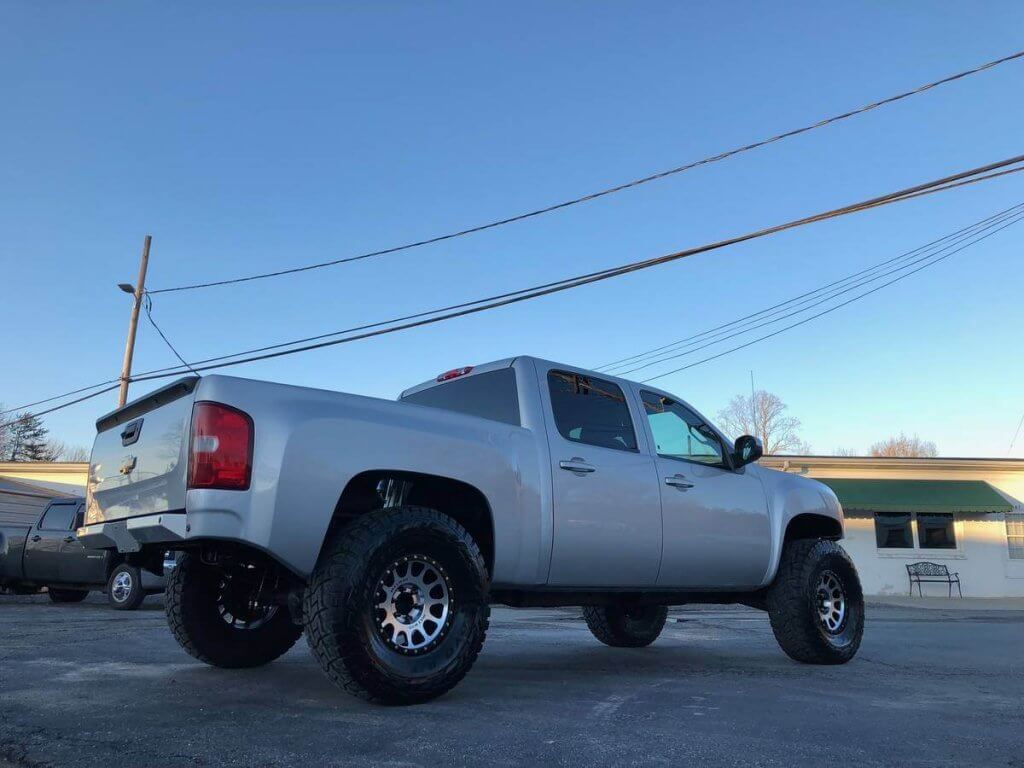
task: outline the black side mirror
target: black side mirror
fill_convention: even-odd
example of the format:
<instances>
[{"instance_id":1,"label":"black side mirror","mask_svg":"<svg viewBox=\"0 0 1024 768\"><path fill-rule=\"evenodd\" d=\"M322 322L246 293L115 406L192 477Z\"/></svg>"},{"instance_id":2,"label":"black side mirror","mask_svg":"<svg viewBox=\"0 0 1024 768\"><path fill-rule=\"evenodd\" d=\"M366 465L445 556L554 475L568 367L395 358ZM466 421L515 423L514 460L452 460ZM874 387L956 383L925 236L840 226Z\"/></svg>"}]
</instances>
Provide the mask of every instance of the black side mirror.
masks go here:
<instances>
[{"instance_id":1,"label":"black side mirror","mask_svg":"<svg viewBox=\"0 0 1024 768\"><path fill-rule=\"evenodd\" d=\"M737 468L756 461L763 456L763 446L762 442L759 438L748 435L744 435L736 439L734 446L733 458L734 464Z\"/></svg>"}]
</instances>

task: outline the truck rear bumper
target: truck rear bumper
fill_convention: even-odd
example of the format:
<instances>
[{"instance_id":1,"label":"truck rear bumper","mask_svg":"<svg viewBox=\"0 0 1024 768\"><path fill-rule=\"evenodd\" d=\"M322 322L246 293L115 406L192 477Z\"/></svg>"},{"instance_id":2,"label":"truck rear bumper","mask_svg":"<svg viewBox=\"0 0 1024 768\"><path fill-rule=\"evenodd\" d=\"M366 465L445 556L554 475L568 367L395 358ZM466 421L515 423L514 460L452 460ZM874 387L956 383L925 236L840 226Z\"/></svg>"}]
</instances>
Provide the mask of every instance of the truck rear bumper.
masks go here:
<instances>
[{"instance_id":1,"label":"truck rear bumper","mask_svg":"<svg viewBox=\"0 0 1024 768\"><path fill-rule=\"evenodd\" d=\"M124 553L140 551L143 545L160 543L170 544L184 540L186 536L186 513L163 513L89 525L78 529L77 534L78 539L86 548L111 549Z\"/></svg>"}]
</instances>

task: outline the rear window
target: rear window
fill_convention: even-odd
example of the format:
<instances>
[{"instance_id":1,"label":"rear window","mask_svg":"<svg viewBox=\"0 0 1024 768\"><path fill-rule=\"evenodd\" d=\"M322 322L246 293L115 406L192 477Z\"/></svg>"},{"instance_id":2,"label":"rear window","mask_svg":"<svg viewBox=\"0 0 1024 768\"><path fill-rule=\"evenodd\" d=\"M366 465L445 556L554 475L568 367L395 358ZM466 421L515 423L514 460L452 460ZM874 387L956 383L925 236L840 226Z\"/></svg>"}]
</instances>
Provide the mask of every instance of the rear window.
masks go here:
<instances>
[{"instance_id":1,"label":"rear window","mask_svg":"<svg viewBox=\"0 0 1024 768\"><path fill-rule=\"evenodd\" d=\"M502 422L517 426L521 426L515 371L510 367L457 379L404 396L403 401Z\"/></svg>"}]
</instances>

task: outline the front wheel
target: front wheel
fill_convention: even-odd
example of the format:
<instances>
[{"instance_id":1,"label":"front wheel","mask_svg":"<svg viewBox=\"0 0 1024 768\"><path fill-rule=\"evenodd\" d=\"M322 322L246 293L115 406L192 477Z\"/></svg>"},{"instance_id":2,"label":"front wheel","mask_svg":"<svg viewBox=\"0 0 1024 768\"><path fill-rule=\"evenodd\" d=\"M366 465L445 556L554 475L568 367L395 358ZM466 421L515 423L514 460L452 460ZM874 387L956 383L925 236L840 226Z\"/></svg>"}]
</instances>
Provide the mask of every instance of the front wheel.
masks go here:
<instances>
[{"instance_id":1,"label":"front wheel","mask_svg":"<svg viewBox=\"0 0 1024 768\"><path fill-rule=\"evenodd\" d=\"M449 691L468 673L482 647L489 621L487 570L480 550L469 533L454 519L435 510L415 507L400 507L367 514L330 535L305 595L304 613L309 647L327 675L340 687L361 698L387 704L412 704L427 701Z\"/></svg>"},{"instance_id":2,"label":"front wheel","mask_svg":"<svg viewBox=\"0 0 1024 768\"><path fill-rule=\"evenodd\" d=\"M226 668L247 668L267 664L287 652L301 636L302 629L293 622L289 611L284 607L261 602L261 587L265 581L265 568L252 563L236 562L220 566L207 565L192 553L184 553L169 576L165 592L165 610L172 633L184 650L197 659L211 665Z\"/></svg>"},{"instance_id":3,"label":"front wheel","mask_svg":"<svg viewBox=\"0 0 1024 768\"><path fill-rule=\"evenodd\" d=\"M864 624L864 605L862 589L855 566L843 548L834 542L826 540L795 540L785 544L777 576L768 591L767 604L771 627L782 650L796 661L815 664L842 664L851 660L856 654L861 642Z\"/></svg>"},{"instance_id":4,"label":"front wheel","mask_svg":"<svg viewBox=\"0 0 1024 768\"><path fill-rule=\"evenodd\" d=\"M107 584L107 594L110 605L116 610L135 610L140 607L146 595L142 585L141 569L123 562L113 570Z\"/></svg>"},{"instance_id":5,"label":"front wheel","mask_svg":"<svg viewBox=\"0 0 1024 768\"><path fill-rule=\"evenodd\" d=\"M657 639L664 627L667 617L667 606L588 606L583 608L583 615L588 627L596 639L609 646L638 648L649 645Z\"/></svg>"}]
</instances>

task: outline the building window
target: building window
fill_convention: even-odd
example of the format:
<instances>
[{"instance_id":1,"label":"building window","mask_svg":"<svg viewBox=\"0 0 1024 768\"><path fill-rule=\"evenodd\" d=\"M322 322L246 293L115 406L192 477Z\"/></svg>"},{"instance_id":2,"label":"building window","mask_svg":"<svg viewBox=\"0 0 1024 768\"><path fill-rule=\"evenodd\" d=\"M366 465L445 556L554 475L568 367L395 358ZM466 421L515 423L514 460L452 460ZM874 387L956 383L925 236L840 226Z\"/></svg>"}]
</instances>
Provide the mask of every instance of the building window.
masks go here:
<instances>
[{"instance_id":1,"label":"building window","mask_svg":"<svg viewBox=\"0 0 1024 768\"><path fill-rule=\"evenodd\" d=\"M881 549L896 548L913 548L913 540L911 530L911 515L907 513L876 512L874 518L877 547Z\"/></svg>"},{"instance_id":2,"label":"building window","mask_svg":"<svg viewBox=\"0 0 1024 768\"><path fill-rule=\"evenodd\" d=\"M956 549L956 542L954 527L954 516L950 513L917 513L917 520L919 547L923 549Z\"/></svg>"},{"instance_id":3,"label":"building window","mask_svg":"<svg viewBox=\"0 0 1024 768\"><path fill-rule=\"evenodd\" d=\"M1008 546L1010 558L1024 560L1024 513L1006 513L1005 520Z\"/></svg>"}]
</instances>

